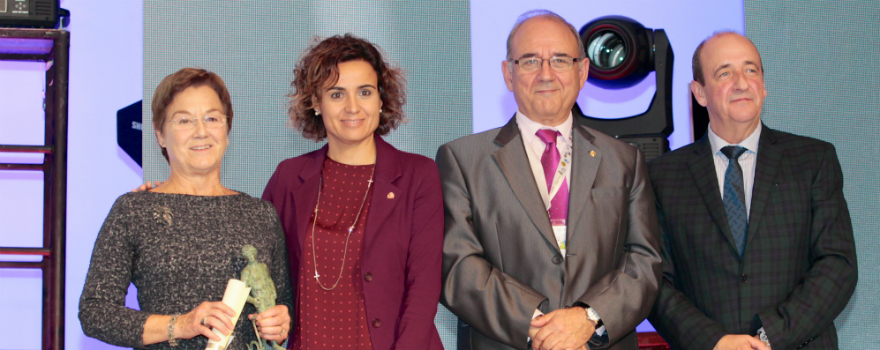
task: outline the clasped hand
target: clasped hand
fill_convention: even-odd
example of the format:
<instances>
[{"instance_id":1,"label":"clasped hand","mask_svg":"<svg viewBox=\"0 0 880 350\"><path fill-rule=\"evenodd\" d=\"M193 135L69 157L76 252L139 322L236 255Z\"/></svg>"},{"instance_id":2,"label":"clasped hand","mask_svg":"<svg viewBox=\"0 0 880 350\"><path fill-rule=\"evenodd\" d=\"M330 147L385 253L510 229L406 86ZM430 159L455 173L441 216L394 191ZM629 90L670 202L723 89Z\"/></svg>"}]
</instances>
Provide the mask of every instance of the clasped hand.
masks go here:
<instances>
[{"instance_id":1,"label":"clasped hand","mask_svg":"<svg viewBox=\"0 0 880 350\"><path fill-rule=\"evenodd\" d=\"M722 337L716 345L713 350L772 350L763 343L763 342L756 337L754 337L747 335L737 335L729 334Z\"/></svg>"},{"instance_id":2,"label":"clasped hand","mask_svg":"<svg viewBox=\"0 0 880 350\"><path fill-rule=\"evenodd\" d=\"M588 319L585 309L578 307L564 309L559 309L533 319L530 324L529 335L532 340L532 349L537 350L566 350L587 349L586 344L595 332L595 323Z\"/></svg>"}]
</instances>

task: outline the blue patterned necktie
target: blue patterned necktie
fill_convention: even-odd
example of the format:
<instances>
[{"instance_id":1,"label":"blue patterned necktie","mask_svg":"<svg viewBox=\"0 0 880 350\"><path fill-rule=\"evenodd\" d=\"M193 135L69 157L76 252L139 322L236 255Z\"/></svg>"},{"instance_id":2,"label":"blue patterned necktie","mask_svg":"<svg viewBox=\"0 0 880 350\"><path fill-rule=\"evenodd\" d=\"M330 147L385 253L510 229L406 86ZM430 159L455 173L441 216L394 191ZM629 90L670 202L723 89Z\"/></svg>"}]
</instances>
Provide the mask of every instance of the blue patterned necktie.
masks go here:
<instances>
[{"instance_id":1,"label":"blue patterned necktie","mask_svg":"<svg viewBox=\"0 0 880 350\"><path fill-rule=\"evenodd\" d=\"M748 223L748 217L745 202L745 197L743 177L743 172L741 167L737 160L747 149L740 146L725 146L720 151L728 158L729 162L725 175L723 201L730 229L740 255L742 258L745 247Z\"/></svg>"}]
</instances>

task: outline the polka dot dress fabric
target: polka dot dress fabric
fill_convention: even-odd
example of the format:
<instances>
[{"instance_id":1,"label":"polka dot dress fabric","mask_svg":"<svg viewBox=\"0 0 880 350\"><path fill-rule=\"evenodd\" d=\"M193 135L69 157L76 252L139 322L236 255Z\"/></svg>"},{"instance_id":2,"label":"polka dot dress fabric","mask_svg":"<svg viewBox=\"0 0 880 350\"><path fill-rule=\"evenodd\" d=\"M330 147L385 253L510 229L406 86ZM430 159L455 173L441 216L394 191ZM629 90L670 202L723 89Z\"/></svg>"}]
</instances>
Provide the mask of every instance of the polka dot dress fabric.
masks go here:
<instances>
[{"instance_id":1,"label":"polka dot dress fabric","mask_svg":"<svg viewBox=\"0 0 880 350\"><path fill-rule=\"evenodd\" d=\"M372 349L365 309L361 270L366 222L369 210L371 193L363 200L374 165L352 166L336 162L328 157L323 164L319 211L316 220L314 212L308 227L298 284L300 293L298 309L297 336L293 349ZM357 218L357 223L348 240L348 249L345 248L349 229ZM336 287L328 291L322 288L331 288L340 279ZM316 277L316 264L320 282ZM315 222L313 233L311 226Z\"/></svg>"}]
</instances>

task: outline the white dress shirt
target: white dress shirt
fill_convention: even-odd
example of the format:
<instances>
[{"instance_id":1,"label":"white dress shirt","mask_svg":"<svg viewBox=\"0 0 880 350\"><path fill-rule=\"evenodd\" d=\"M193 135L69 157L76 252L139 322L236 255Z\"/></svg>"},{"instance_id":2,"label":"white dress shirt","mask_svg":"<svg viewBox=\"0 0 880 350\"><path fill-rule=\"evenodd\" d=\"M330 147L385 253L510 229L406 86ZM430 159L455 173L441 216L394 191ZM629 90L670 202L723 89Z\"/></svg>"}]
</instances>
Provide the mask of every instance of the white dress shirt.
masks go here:
<instances>
[{"instance_id":1,"label":"white dress shirt","mask_svg":"<svg viewBox=\"0 0 880 350\"><path fill-rule=\"evenodd\" d=\"M745 201L747 213L747 217L750 217L750 212L756 166L758 145L762 128L762 124L760 122L754 132L737 145L748 149L737 159L743 172L743 184L745 195ZM716 173L722 198L723 200L725 175L729 162L728 158L720 151L723 147L731 145L713 132L710 125L708 129L708 135L715 165ZM758 331L759 335L766 333L763 326ZM769 347L769 341L764 341L766 334L761 340Z\"/></svg>"},{"instance_id":2,"label":"white dress shirt","mask_svg":"<svg viewBox=\"0 0 880 350\"><path fill-rule=\"evenodd\" d=\"M750 216L750 211L755 175L756 163L758 146L762 125L759 123L753 133L737 145L748 149L737 159L743 171L743 187L745 194L745 200L747 215ZM729 162L728 158L721 152L722 148L730 144L715 134L710 125L708 129L708 136L713 156L719 188L723 200L724 190L725 175Z\"/></svg>"},{"instance_id":3,"label":"white dress shirt","mask_svg":"<svg viewBox=\"0 0 880 350\"><path fill-rule=\"evenodd\" d=\"M550 198L546 180L541 162L541 158L547 146L536 134L540 129L546 129L558 131L556 146L561 158L564 155L569 146L573 122L573 118L571 113L563 123L554 127L546 126L531 120L519 111L517 111L515 118L521 134L532 171L541 195L545 205L545 209L549 209L551 204L551 198ZM570 182L571 164L565 168L564 175L570 190Z\"/></svg>"},{"instance_id":4,"label":"white dress shirt","mask_svg":"<svg viewBox=\"0 0 880 350\"><path fill-rule=\"evenodd\" d=\"M536 183L545 205L545 209L549 209L551 205L551 201L543 168L541 162L541 158L547 146L536 134L540 129L546 129L558 131L556 145L561 157L563 157L569 146L572 131L573 121L573 117L571 113L563 123L554 127L547 126L531 120L519 111L517 111L515 118L520 131L529 161ZM571 179L571 162L564 170L566 184L570 190ZM596 329L596 334L601 336L605 331L605 327L601 326ZM533 318L544 314L541 311L536 309L533 315Z\"/></svg>"}]
</instances>

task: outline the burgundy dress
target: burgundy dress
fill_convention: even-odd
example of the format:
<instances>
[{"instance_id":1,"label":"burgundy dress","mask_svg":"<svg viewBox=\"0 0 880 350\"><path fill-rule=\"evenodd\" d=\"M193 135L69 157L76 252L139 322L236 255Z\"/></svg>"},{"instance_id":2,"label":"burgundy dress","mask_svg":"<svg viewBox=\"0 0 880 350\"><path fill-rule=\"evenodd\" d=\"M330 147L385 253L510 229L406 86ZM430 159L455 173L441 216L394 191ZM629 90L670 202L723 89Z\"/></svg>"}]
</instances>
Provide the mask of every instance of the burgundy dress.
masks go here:
<instances>
[{"instance_id":1,"label":"burgundy dress","mask_svg":"<svg viewBox=\"0 0 880 350\"><path fill-rule=\"evenodd\" d=\"M312 232L315 215L313 211L306 233L298 283L299 301L296 318L298 318L294 349L372 349L364 302L363 282L360 277L364 243L364 235L372 191L364 198L374 165L352 166L333 161L328 156L323 163L319 210L316 223ZM349 239L347 252L345 248L347 233L357 216L357 224ZM331 290L327 291L320 287L332 288L338 277L340 282ZM315 260L321 286L316 278ZM314 247L311 241L314 234ZM363 202L363 207L358 215Z\"/></svg>"}]
</instances>

